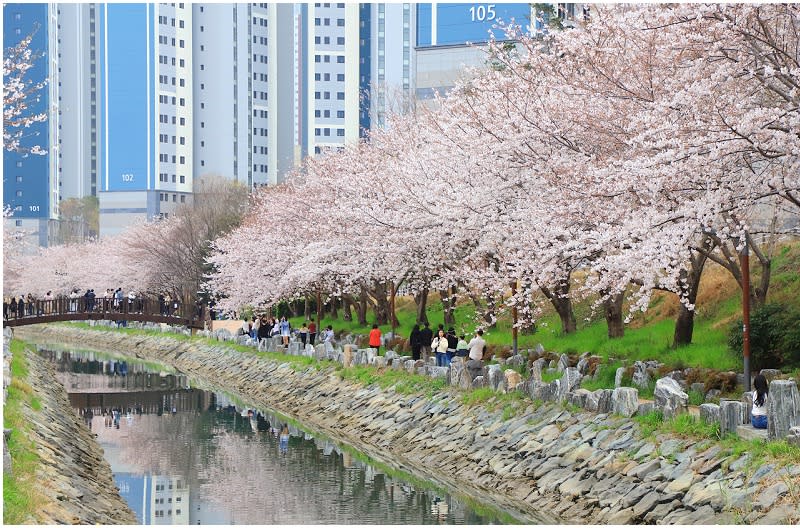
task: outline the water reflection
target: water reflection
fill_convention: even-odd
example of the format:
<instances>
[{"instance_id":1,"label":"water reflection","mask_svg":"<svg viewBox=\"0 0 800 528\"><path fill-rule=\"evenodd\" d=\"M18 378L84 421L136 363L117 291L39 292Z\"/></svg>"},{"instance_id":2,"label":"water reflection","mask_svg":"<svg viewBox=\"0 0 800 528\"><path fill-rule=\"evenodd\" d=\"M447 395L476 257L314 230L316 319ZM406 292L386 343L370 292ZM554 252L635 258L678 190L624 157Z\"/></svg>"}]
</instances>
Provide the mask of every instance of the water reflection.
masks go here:
<instances>
[{"instance_id":1,"label":"water reflection","mask_svg":"<svg viewBox=\"0 0 800 528\"><path fill-rule=\"evenodd\" d=\"M243 406L223 394L191 388L188 378L178 373L156 372L142 364L80 352L39 351L57 365L57 377L66 385L72 405L96 434L115 475L121 493L142 524L480 524L492 521L477 514L460 500L432 489L415 486L390 476L361 461L331 441L288 424L267 410Z\"/></svg>"}]
</instances>

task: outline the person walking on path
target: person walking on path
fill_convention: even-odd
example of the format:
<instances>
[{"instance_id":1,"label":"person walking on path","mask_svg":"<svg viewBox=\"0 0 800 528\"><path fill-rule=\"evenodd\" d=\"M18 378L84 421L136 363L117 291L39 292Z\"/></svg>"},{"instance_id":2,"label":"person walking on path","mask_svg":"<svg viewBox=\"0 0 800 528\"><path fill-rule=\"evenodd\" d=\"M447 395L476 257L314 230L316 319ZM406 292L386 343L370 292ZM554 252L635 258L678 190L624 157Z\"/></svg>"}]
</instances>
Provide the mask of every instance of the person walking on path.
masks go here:
<instances>
[{"instance_id":1,"label":"person walking on path","mask_svg":"<svg viewBox=\"0 0 800 528\"><path fill-rule=\"evenodd\" d=\"M381 332L377 324L373 324L369 336L369 344L370 348L376 349L376 354L379 354L381 345Z\"/></svg>"},{"instance_id":2,"label":"person walking on path","mask_svg":"<svg viewBox=\"0 0 800 528\"><path fill-rule=\"evenodd\" d=\"M430 347L435 351L436 357L436 366L441 367L447 366L446 361L447 356L446 356L448 345L447 338L443 329L440 329L437 336L433 340Z\"/></svg>"},{"instance_id":3,"label":"person walking on path","mask_svg":"<svg viewBox=\"0 0 800 528\"><path fill-rule=\"evenodd\" d=\"M309 331L306 322L304 322L299 330L299 336L304 349L305 349L306 344Z\"/></svg>"},{"instance_id":4,"label":"person walking on path","mask_svg":"<svg viewBox=\"0 0 800 528\"><path fill-rule=\"evenodd\" d=\"M288 348L290 333L290 323L283 316L280 321L280 334L282 338L284 347Z\"/></svg>"},{"instance_id":5,"label":"person walking on path","mask_svg":"<svg viewBox=\"0 0 800 528\"><path fill-rule=\"evenodd\" d=\"M427 364L431 353L431 347L430 347L433 337L433 333L430 328L429 323L426 322L423 329L420 332L420 339L422 344L421 349L422 357L423 361Z\"/></svg>"},{"instance_id":6,"label":"person walking on path","mask_svg":"<svg viewBox=\"0 0 800 528\"><path fill-rule=\"evenodd\" d=\"M753 384L755 390L754 393L751 422L754 428L766 429L768 424L767 419L767 400L769 389L765 376L760 373L754 377Z\"/></svg>"},{"instance_id":7,"label":"person walking on path","mask_svg":"<svg viewBox=\"0 0 800 528\"><path fill-rule=\"evenodd\" d=\"M411 347L412 351L412 359L415 361L420 359L420 354L422 346L421 332L418 324L415 324L410 334L409 339L409 343Z\"/></svg>"},{"instance_id":8,"label":"person walking on path","mask_svg":"<svg viewBox=\"0 0 800 528\"><path fill-rule=\"evenodd\" d=\"M258 334L261 322L261 319L255 315L254 315L252 319L250 337L255 340L258 339Z\"/></svg>"},{"instance_id":9,"label":"person walking on path","mask_svg":"<svg viewBox=\"0 0 800 528\"><path fill-rule=\"evenodd\" d=\"M452 359L455 355L458 342L458 338L456 337L454 328L450 327L447 332L446 336L448 343L446 354L446 366L450 365Z\"/></svg>"},{"instance_id":10,"label":"person walking on path","mask_svg":"<svg viewBox=\"0 0 800 528\"><path fill-rule=\"evenodd\" d=\"M317 333L317 327L314 319L311 319L310 323L308 327L309 337L309 343L313 346L315 345L315 341Z\"/></svg>"},{"instance_id":11,"label":"person walking on path","mask_svg":"<svg viewBox=\"0 0 800 528\"><path fill-rule=\"evenodd\" d=\"M481 329L477 329L475 337L468 343L469 352L469 356L470 360L477 361L482 361L483 357L483 353L486 343L484 339L482 338L483 332Z\"/></svg>"}]
</instances>

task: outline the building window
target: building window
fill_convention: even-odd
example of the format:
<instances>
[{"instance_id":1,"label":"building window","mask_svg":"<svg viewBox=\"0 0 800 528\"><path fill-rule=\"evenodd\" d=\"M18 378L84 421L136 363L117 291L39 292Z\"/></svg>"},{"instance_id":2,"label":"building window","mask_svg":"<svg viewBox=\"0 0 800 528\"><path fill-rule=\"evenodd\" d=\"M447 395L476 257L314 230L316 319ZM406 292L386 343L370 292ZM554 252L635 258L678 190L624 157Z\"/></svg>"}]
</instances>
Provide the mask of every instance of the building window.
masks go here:
<instances>
[{"instance_id":1,"label":"building window","mask_svg":"<svg viewBox=\"0 0 800 528\"><path fill-rule=\"evenodd\" d=\"M345 75L341 73L337 74L337 81L342 82L346 81L345 80Z\"/></svg>"},{"instance_id":2,"label":"building window","mask_svg":"<svg viewBox=\"0 0 800 528\"><path fill-rule=\"evenodd\" d=\"M315 116L316 118L320 118L321 116L321 111L319 110L315 110Z\"/></svg>"},{"instance_id":3,"label":"building window","mask_svg":"<svg viewBox=\"0 0 800 528\"><path fill-rule=\"evenodd\" d=\"M343 19L337 19L337 26L342 27L344 27L345 23L345 20Z\"/></svg>"},{"instance_id":4,"label":"building window","mask_svg":"<svg viewBox=\"0 0 800 528\"><path fill-rule=\"evenodd\" d=\"M337 63L342 64L346 63L345 62L345 57L343 56L338 56L337 59Z\"/></svg>"},{"instance_id":5,"label":"building window","mask_svg":"<svg viewBox=\"0 0 800 528\"><path fill-rule=\"evenodd\" d=\"M315 128L315 136L320 136L321 130L320 128Z\"/></svg>"},{"instance_id":6,"label":"building window","mask_svg":"<svg viewBox=\"0 0 800 528\"><path fill-rule=\"evenodd\" d=\"M316 56L315 54L315 63L320 63L321 59L321 56L317 54Z\"/></svg>"},{"instance_id":7,"label":"building window","mask_svg":"<svg viewBox=\"0 0 800 528\"><path fill-rule=\"evenodd\" d=\"M315 93L315 99L318 100L320 99L320 93L321 92L317 91Z\"/></svg>"},{"instance_id":8,"label":"building window","mask_svg":"<svg viewBox=\"0 0 800 528\"><path fill-rule=\"evenodd\" d=\"M326 26L330 26L330 20L329 18L325 18L324 21L324 25Z\"/></svg>"},{"instance_id":9,"label":"building window","mask_svg":"<svg viewBox=\"0 0 800 528\"><path fill-rule=\"evenodd\" d=\"M330 136L330 128L324 128L323 131L323 135L326 136Z\"/></svg>"},{"instance_id":10,"label":"building window","mask_svg":"<svg viewBox=\"0 0 800 528\"><path fill-rule=\"evenodd\" d=\"M343 100L345 99L345 95L344 92L337 92L337 100Z\"/></svg>"},{"instance_id":11,"label":"building window","mask_svg":"<svg viewBox=\"0 0 800 528\"><path fill-rule=\"evenodd\" d=\"M340 137L344 137L345 133L345 130L343 129L337 129L337 136Z\"/></svg>"},{"instance_id":12,"label":"building window","mask_svg":"<svg viewBox=\"0 0 800 528\"><path fill-rule=\"evenodd\" d=\"M345 117L345 111L343 110L338 110L337 113L337 118L339 118L341 119Z\"/></svg>"},{"instance_id":13,"label":"building window","mask_svg":"<svg viewBox=\"0 0 800 528\"><path fill-rule=\"evenodd\" d=\"M180 183L185 183L185 177L186 176L182 175L180 177Z\"/></svg>"},{"instance_id":14,"label":"building window","mask_svg":"<svg viewBox=\"0 0 800 528\"><path fill-rule=\"evenodd\" d=\"M316 17L314 22L315 26L320 26L321 19Z\"/></svg>"},{"instance_id":15,"label":"building window","mask_svg":"<svg viewBox=\"0 0 800 528\"><path fill-rule=\"evenodd\" d=\"M343 37L337 37L337 45L344 45L345 43L345 38Z\"/></svg>"},{"instance_id":16,"label":"building window","mask_svg":"<svg viewBox=\"0 0 800 528\"><path fill-rule=\"evenodd\" d=\"M17 176L16 177L16 182L18 183L22 183L23 181L23 176L19 175Z\"/></svg>"},{"instance_id":17,"label":"building window","mask_svg":"<svg viewBox=\"0 0 800 528\"><path fill-rule=\"evenodd\" d=\"M23 195L23 191L21 190L17 190L16 192L16 196L18 197L22 197Z\"/></svg>"},{"instance_id":18,"label":"building window","mask_svg":"<svg viewBox=\"0 0 800 528\"><path fill-rule=\"evenodd\" d=\"M22 220L15 220L15 226L17 227L21 227L22 225Z\"/></svg>"},{"instance_id":19,"label":"building window","mask_svg":"<svg viewBox=\"0 0 800 528\"><path fill-rule=\"evenodd\" d=\"M21 161L16 161L16 167L21 168L23 166L23 162Z\"/></svg>"}]
</instances>

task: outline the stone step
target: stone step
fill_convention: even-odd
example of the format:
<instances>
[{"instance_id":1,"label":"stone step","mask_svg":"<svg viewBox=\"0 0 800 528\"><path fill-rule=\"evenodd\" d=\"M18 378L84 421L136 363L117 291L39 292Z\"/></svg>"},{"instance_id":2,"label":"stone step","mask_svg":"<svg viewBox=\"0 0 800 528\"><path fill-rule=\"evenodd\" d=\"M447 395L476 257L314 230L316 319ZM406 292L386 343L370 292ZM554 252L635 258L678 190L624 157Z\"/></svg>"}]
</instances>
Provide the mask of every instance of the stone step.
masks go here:
<instances>
[{"instance_id":1,"label":"stone step","mask_svg":"<svg viewBox=\"0 0 800 528\"><path fill-rule=\"evenodd\" d=\"M748 440L760 439L766 442L767 438L767 429L758 429L749 424L745 425L739 425L736 431L738 436L743 439Z\"/></svg>"}]
</instances>

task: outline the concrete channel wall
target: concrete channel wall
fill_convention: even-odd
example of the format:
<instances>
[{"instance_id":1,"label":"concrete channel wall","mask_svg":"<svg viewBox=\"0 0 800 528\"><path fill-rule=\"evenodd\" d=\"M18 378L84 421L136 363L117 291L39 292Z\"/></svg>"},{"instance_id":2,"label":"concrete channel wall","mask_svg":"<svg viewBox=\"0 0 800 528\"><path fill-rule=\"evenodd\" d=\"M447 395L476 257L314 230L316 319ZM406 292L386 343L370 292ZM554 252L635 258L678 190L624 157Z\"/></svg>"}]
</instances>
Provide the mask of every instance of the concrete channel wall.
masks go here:
<instances>
[{"instance_id":1,"label":"concrete channel wall","mask_svg":"<svg viewBox=\"0 0 800 528\"><path fill-rule=\"evenodd\" d=\"M567 409L562 404L531 402L525 411L505 420L501 412L463 404L460 393L453 390L429 397L405 395L340 379L334 368L295 370L292 366L215 345L158 336L131 336L115 332L84 330L62 326L18 328L17 336L28 341L97 349L164 362L189 375L290 416L385 463L435 481L466 494L486 499L528 522L633 524L638 523L729 524L740 522L774 524L799 521L797 498L800 494L800 465L779 467L751 463L749 454L729 455L714 440L699 444L665 435L641 440L636 422L622 416Z\"/></svg>"},{"instance_id":2,"label":"concrete channel wall","mask_svg":"<svg viewBox=\"0 0 800 528\"><path fill-rule=\"evenodd\" d=\"M93 435L70 405L64 387L57 383L52 365L35 354L28 354L27 359L29 369L28 378L24 381L33 387L33 393L42 405L40 410L24 409L25 417L29 420L31 432L30 440L35 444L40 465L35 490L45 501L36 505L35 517L27 521L32 524L137 524L136 516L119 494L114 482L110 466L103 457L103 450L96 442ZM4 350L9 345L4 339Z\"/></svg>"}]
</instances>

